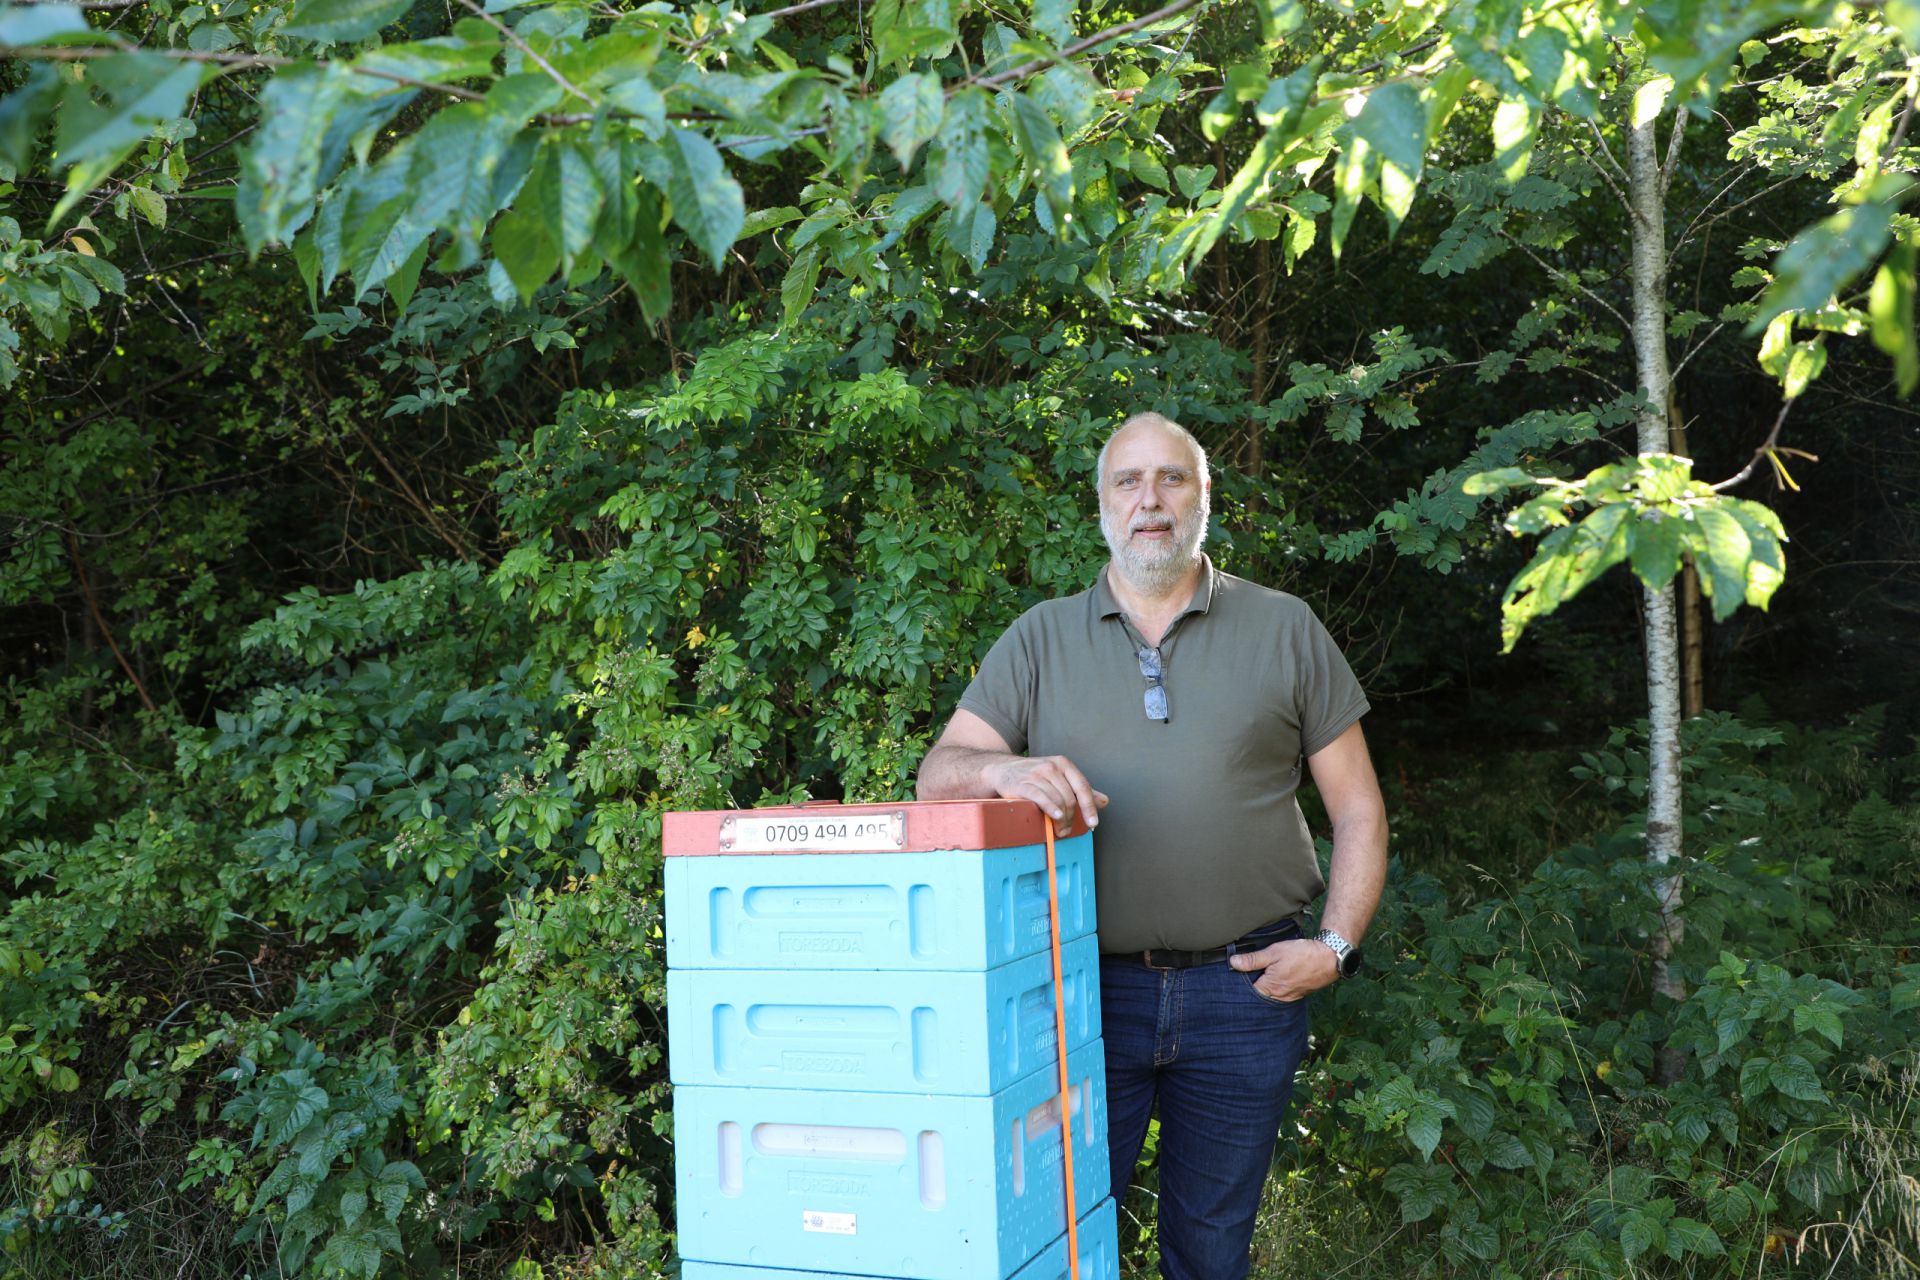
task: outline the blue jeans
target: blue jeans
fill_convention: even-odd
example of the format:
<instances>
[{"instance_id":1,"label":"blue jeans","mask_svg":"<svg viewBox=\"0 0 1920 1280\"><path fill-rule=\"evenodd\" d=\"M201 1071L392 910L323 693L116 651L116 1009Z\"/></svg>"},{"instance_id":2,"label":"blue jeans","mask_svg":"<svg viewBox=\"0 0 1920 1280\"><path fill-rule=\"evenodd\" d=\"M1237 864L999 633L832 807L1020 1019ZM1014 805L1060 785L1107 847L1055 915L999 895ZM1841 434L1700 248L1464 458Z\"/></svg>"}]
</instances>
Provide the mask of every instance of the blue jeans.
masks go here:
<instances>
[{"instance_id":1,"label":"blue jeans","mask_svg":"<svg viewBox=\"0 0 1920 1280\"><path fill-rule=\"evenodd\" d=\"M1238 972L1225 961L1182 969L1155 970L1126 957L1102 956L1101 989L1113 1190L1116 1203L1125 1195L1156 1104L1160 1115L1158 1232L1163 1280L1245 1280L1256 1214L1298 1065L1307 1047L1309 1025L1306 1002L1274 1002L1252 989L1257 973ZM1252 947L1299 935L1289 920Z\"/></svg>"}]
</instances>

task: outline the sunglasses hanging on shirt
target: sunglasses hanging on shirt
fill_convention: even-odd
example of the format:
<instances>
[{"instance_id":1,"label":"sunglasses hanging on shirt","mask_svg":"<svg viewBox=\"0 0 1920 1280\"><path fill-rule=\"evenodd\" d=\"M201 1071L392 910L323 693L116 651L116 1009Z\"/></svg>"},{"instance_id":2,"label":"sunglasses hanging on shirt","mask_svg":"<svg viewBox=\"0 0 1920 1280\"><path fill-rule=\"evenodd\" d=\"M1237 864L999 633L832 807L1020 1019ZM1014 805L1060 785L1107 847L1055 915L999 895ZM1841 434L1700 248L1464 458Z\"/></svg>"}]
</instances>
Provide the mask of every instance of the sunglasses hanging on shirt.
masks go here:
<instances>
[{"instance_id":1,"label":"sunglasses hanging on shirt","mask_svg":"<svg viewBox=\"0 0 1920 1280\"><path fill-rule=\"evenodd\" d=\"M1141 673L1147 684L1145 691L1144 707L1147 718L1157 722L1166 723L1169 719L1167 695L1163 677L1162 655L1160 648L1141 645L1136 651Z\"/></svg>"}]
</instances>

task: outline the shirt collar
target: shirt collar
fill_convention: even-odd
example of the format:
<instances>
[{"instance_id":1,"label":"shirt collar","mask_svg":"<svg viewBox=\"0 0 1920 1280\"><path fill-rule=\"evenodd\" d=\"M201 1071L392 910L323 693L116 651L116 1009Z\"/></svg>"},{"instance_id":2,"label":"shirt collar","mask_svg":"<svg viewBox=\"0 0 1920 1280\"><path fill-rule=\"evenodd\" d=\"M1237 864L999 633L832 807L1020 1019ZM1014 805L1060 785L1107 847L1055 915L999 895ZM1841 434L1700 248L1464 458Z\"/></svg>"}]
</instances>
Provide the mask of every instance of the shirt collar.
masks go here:
<instances>
[{"instance_id":1,"label":"shirt collar","mask_svg":"<svg viewBox=\"0 0 1920 1280\"><path fill-rule=\"evenodd\" d=\"M1209 613L1214 599L1218 574L1210 558L1202 553L1203 574L1202 583L1192 599L1175 620L1196 613ZM1098 617L1105 618L1120 616L1123 612L1108 584L1109 563L1098 574L1092 590Z\"/></svg>"}]
</instances>

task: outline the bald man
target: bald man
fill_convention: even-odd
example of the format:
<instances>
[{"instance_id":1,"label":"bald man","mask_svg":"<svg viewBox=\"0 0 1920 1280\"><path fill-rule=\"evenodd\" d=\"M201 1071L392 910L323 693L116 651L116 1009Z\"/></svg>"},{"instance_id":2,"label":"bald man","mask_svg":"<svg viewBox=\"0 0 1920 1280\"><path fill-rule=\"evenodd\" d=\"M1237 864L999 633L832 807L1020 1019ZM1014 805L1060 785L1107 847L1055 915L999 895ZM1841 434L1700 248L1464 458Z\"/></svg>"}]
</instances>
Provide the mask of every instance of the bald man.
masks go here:
<instances>
[{"instance_id":1,"label":"bald man","mask_svg":"<svg viewBox=\"0 0 1920 1280\"><path fill-rule=\"evenodd\" d=\"M992 648L918 776L921 799L1016 797L1034 800L1064 827L1074 809L1095 827L1103 1024L1114 1197L1124 1196L1154 1111L1159 1113L1161 1275L1167 1280L1239 1280L1247 1275L1250 1238L1284 1109L1309 1036L1305 996L1359 970L1359 947L1384 886L1387 834L1384 807L1359 723L1369 704L1337 646L1304 602L1217 571L1203 552L1211 483L1205 452L1189 431L1158 413L1129 417L1104 444L1097 465L1100 521L1111 559L1090 590L1029 609ZM1334 835L1330 875L1323 880L1296 794L1304 766L1325 803ZM1302 913L1325 892L1317 934L1302 934Z\"/></svg>"}]
</instances>

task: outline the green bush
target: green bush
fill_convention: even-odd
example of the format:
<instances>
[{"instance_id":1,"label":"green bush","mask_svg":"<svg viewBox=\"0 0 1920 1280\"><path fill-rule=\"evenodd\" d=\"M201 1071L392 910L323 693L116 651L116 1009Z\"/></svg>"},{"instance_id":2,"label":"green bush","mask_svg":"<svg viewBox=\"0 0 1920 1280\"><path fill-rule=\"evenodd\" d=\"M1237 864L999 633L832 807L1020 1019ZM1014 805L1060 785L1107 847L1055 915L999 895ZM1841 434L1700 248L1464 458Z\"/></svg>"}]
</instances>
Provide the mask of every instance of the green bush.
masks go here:
<instances>
[{"instance_id":1,"label":"green bush","mask_svg":"<svg viewBox=\"0 0 1920 1280\"><path fill-rule=\"evenodd\" d=\"M1691 993L1677 1004L1649 993L1650 940L1658 923L1657 879L1633 819L1601 840L1567 849L1463 907L1433 878L1396 862L1387 903L1367 949L1377 962L1368 981L1340 984L1320 1005L1316 1041L1325 1048L1301 1081L1300 1143L1282 1158L1294 1172L1351 1181L1376 1223L1401 1223L1412 1243L1381 1260L1379 1274L1752 1275L1771 1256L1813 1253L1844 1274L1896 1276L1920 1244L1920 1050L1912 1033L1920 997L1920 901L1888 867L1912 854L1884 847L1888 832L1910 842L1914 811L1915 756L1875 763L1876 715L1837 731L1785 734L1712 713L1690 724L1686 762L1694 813L1683 910L1689 931L1677 960ZM1574 772L1631 800L1645 783L1638 733L1617 733ZM1682 1052L1684 1071L1671 1085L1654 1082L1655 1055L1665 1046ZM1883 903L1878 919L1861 921L1835 909L1869 891Z\"/></svg>"}]
</instances>

